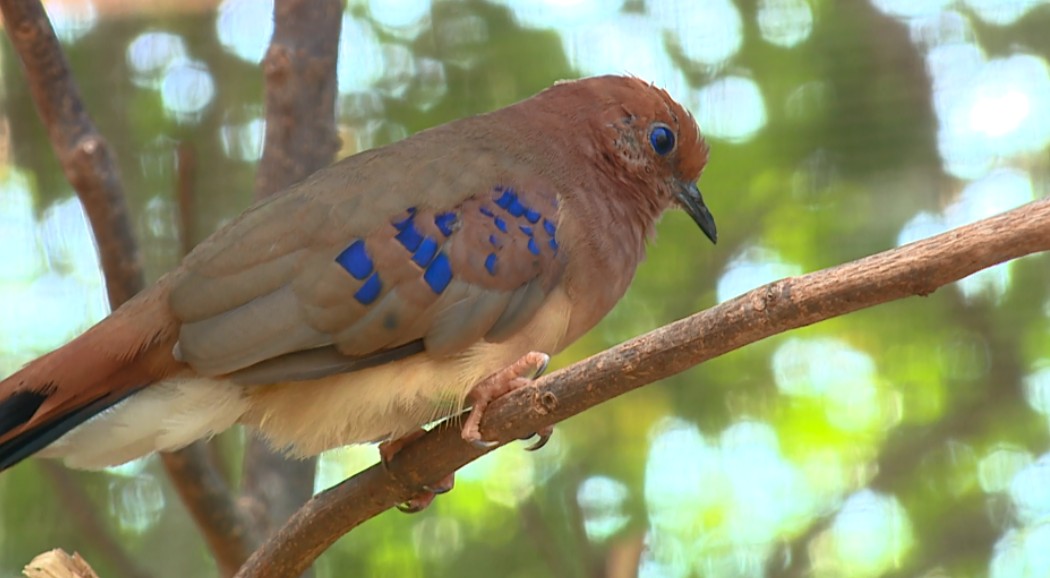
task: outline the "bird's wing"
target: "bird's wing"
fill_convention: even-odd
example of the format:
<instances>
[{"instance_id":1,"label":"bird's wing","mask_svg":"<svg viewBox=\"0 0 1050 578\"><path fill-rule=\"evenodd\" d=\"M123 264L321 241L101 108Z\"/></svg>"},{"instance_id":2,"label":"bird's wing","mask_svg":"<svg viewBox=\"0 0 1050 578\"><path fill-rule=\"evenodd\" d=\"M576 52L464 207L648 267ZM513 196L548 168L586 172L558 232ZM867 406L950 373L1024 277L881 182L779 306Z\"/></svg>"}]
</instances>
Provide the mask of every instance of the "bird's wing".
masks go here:
<instances>
[{"instance_id":1,"label":"bird's wing","mask_svg":"<svg viewBox=\"0 0 1050 578\"><path fill-rule=\"evenodd\" d=\"M172 311L181 324L176 354L203 375L229 375L241 383L269 383L314 378L394 360L424 350L435 356L454 355L482 339L497 342L508 337L529 320L561 277L565 261L557 240L558 207L556 193L533 179L521 189L512 177L480 179L472 166L461 166L431 182L442 192L385 190L380 197L370 180L365 188L353 182L352 167L343 167L339 180L322 175L250 211L188 258L169 298ZM416 174L388 178L391 187L410 181L426 188L428 180Z\"/></svg>"}]
</instances>

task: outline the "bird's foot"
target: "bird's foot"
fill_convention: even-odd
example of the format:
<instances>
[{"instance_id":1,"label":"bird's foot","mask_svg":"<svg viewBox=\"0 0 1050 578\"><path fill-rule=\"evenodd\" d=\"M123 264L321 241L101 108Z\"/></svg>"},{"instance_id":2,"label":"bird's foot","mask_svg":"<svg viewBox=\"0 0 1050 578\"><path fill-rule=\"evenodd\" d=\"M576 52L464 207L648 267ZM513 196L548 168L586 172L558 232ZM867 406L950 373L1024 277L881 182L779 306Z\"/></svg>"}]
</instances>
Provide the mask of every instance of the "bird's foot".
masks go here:
<instances>
[{"instance_id":1,"label":"bird's foot","mask_svg":"<svg viewBox=\"0 0 1050 578\"><path fill-rule=\"evenodd\" d=\"M415 513L427 508L437 495L449 492L454 487L454 473L440 480L435 484L424 486L418 494L396 506L401 511L407 513ZM426 430L420 429L400 438L383 442L378 446L382 465L386 468L393 457L405 446L425 434Z\"/></svg>"},{"instance_id":2,"label":"bird's foot","mask_svg":"<svg viewBox=\"0 0 1050 578\"><path fill-rule=\"evenodd\" d=\"M466 397L472 406L472 410L463 425L461 435L464 440L481 449L486 449L496 446L498 442L483 440L479 428L481 420L488 405L494 400L520 388L528 386L545 371L551 357L544 353L534 351L528 353L509 366L491 375L474 386ZM548 426L534 435L539 436L539 440L527 448L531 451L538 449L546 444L553 432L553 426Z\"/></svg>"}]
</instances>

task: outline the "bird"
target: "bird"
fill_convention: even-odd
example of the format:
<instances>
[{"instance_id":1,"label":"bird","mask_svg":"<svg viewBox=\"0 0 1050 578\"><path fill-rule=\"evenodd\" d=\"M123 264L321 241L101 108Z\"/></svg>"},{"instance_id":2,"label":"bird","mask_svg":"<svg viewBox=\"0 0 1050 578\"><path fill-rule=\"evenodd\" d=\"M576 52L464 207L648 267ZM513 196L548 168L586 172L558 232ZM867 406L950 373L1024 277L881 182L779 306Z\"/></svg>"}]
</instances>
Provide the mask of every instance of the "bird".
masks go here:
<instances>
[{"instance_id":1,"label":"bird","mask_svg":"<svg viewBox=\"0 0 1050 578\"><path fill-rule=\"evenodd\" d=\"M63 459L70 467L96 469L120 464L156 451L172 451L241 423L257 431L276 449L296 458L347 445L378 442L386 459L431 423L473 409L462 423L461 437L468 442L486 446L478 426L489 402L530 383L550 358L591 329L625 294L660 217L668 208L681 207L713 243L717 240L716 226L697 185L710 151L693 116L664 90L637 77L612 75L558 82L531 97L501 109L427 129L394 143L348 156L247 209L194 248L177 267L69 343L29 363L0 382L0 472L33 455Z\"/></svg>"}]
</instances>

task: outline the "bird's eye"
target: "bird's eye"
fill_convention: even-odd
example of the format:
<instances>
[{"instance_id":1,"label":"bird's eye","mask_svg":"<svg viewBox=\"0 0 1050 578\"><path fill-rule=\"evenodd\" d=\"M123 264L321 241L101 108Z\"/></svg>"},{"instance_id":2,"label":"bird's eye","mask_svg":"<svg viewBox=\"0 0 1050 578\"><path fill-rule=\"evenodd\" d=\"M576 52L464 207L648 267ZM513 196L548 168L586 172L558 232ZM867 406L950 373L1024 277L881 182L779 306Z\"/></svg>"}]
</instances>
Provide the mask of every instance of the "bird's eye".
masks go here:
<instances>
[{"instance_id":1,"label":"bird's eye","mask_svg":"<svg viewBox=\"0 0 1050 578\"><path fill-rule=\"evenodd\" d=\"M649 136L650 143L654 151L660 156L664 156L671 152L675 146L675 136L672 130L665 125L660 124L653 127Z\"/></svg>"}]
</instances>

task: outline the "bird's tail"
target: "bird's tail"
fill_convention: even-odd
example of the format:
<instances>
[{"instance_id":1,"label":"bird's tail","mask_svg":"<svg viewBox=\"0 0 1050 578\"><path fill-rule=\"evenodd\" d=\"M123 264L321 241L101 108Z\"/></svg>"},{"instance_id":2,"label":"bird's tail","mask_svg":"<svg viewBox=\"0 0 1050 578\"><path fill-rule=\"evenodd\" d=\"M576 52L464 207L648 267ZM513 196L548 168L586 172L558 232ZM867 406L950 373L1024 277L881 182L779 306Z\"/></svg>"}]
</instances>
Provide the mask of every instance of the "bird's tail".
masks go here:
<instances>
[{"instance_id":1,"label":"bird's tail","mask_svg":"<svg viewBox=\"0 0 1050 578\"><path fill-rule=\"evenodd\" d=\"M171 349L177 339L177 326L167 309L165 302L155 290L136 298L68 344L30 363L0 382L0 471L12 466L49 445L74 428L153 382L179 370L181 365L172 358Z\"/></svg>"}]
</instances>

